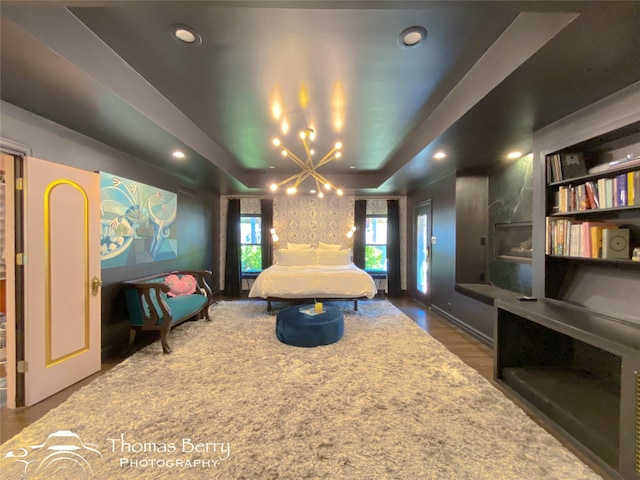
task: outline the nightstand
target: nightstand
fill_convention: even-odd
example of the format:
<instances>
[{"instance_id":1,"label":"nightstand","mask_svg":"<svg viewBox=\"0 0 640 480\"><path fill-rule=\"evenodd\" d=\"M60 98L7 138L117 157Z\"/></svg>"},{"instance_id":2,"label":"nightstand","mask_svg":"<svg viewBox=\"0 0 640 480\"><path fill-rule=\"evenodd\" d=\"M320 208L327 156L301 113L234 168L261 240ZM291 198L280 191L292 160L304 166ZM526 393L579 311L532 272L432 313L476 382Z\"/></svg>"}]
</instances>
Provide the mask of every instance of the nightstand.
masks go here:
<instances>
[{"instance_id":1,"label":"nightstand","mask_svg":"<svg viewBox=\"0 0 640 480\"><path fill-rule=\"evenodd\" d=\"M368 272L373 279L375 283L377 291L377 295L379 295L384 298L386 286L387 274L386 272Z\"/></svg>"}]
</instances>

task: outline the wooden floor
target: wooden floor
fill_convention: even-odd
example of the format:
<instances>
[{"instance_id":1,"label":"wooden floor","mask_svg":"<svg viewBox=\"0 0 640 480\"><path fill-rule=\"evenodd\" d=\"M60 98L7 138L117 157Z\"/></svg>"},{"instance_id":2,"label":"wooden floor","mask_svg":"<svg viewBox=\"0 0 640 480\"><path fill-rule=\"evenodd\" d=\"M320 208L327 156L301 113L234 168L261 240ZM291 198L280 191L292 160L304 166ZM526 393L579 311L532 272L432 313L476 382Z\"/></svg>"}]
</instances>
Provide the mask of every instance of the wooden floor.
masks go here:
<instances>
[{"instance_id":1,"label":"wooden floor","mask_svg":"<svg viewBox=\"0 0 640 480\"><path fill-rule=\"evenodd\" d=\"M414 300L406 297L389 299L394 305L469 366L473 368L489 381L493 379L493 353L491 349L454 325L434 311ZM94 375L33 406L25 408L11 409L1 408L0 413L0 443L7 441L31 423L36 421L53 408L65 401L71 394L120 362L124 358L114 358L104 363L101 372ZM586 457L572 445L558 432L539 421L528 412L526 406L520 405L537 422L597 473L607 480L612 478Z\"/></svg>"}]
</instances>

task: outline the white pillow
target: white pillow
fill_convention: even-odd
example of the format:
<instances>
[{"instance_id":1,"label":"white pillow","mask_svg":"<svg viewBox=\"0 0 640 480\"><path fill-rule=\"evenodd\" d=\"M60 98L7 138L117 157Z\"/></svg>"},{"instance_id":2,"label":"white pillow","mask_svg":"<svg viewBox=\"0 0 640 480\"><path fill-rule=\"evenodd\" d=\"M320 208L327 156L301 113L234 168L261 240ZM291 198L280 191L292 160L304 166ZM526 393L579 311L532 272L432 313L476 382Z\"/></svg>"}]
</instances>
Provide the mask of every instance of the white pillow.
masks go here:
<instances>
[{"instance_id":1,"label":"white pillow","mask_svg":"<svg viewBox=\"0 0 640 480\"><path fill-rule=\"evenodd\" d=\"M352 263L352 257L350 249L344 249L336 251L332 250L316 250L315 255L316 263L322 265L348 265Z\"/></svg>"},{"instance_id":2,"label":"white pillow","mask_svg":"<svg viewBox=\"0 0 640 480\"><path fill-rule=\"evenodd\" d=\"M342 246L339 244L328 244L321 242L319 242L318 248L323 250L338 251L342 249Z\"/></svg>"},{"instance_id":3,"label":"white pillow","mask_svg":"<svg viewBox=\"0 0 640 480\"><path fill-rule=\"evenodd\" d=\"M278 264L284 266L311 265L315 263L315 253L313 249L296 250L288 249L282 249L278 251Z\"/></svg>"},{"instance_id":4,"label":"white pillow","mask_svg":"<svg viewBox=\"0 0 640 480\"><path fill-rule=\"evenodd\" d=\"M311 248L311 244L304 244L290 243L290 241L287 245L289 250L296 250L309 249Z\"/></svg>"}]
</instances>

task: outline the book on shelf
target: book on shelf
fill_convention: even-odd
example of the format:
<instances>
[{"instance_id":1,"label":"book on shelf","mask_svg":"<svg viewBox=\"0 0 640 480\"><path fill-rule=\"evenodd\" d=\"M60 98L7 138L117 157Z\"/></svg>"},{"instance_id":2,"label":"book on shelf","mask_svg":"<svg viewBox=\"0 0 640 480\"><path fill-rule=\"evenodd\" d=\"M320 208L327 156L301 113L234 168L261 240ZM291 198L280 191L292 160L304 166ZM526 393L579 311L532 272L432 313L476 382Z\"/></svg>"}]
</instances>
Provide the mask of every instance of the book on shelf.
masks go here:
<instances>
[{"instance_id":1,"label":"book on shelf","mask_svg":"<svg viewBox=\"0 0 640 480\"><path fill-rule=\"evenodd\" d=\"M585 188L587 193L589 208L592 209L596 209L600 208L599 200L598 195L597 186L593 181L589 181L585 183Z\"/></svg>"},{"instance_id":2,"label":"book on shelf","mask_svg":"<svg viewBox=\"0 0 640 480\"><path fill-rule=\"evenodd\" d=\"M633 171L627 173L627 198L629 206L640 206L640 169Z\"/></svg>"},{"instance_id":3,"label":"book on shelf","mask_svg":"<svg viewBox=\"0 0 640 480\"><path fill-rule=\"evenodd\" d=\"M600 208L606 208L606 193L605 178L599 178L596 183L599 201L598 201Z\"/></svg>"},{"instance_id":4,"label":"book on shelf","mask_svg":"<svg viewBox=\"0 0 640 480\"><path fill-rule=\"evenodd\" d=\"M557 182L586 175L587 171L583 153L579 152L555 153L546 157L546 175L547 183Z\"/></svg>"},{"instance_id":5,"label":"book on shelf","mask_svg":"<svg viewBox=\"0 0 640 480\"><path fill-rule=\"evenodd\" d=\"M617 229L605 229L602 233L602 258L607 259L620 259L625 260L630 258L629 253L629 228L619 228Z\"/></svg>"},{"instance_id":6,"label":"book on shelf","mask_svg":"<svg viewBox=\"0 0 640 480\"><path fill-rule=\"evenodd\" d=\"M569 250L568 255L578 257L582 256L582 252L581 252L583 241L581 233L582 223L570 223L569 240Z\"/></svg>"},{"instance_id":7,"label":"book on shelf","mask_svg":"<svg viewBox=\"0 0 640 480\"><path fill-rule=\"evenodd\" d=\"M614 207L628 206L627 195L627 174L622 174L615 177L614 178L615 193L614 200Z\"/></svg>"},{"instance_id":8,"label":"book on shelf","mask_svg":"<svg viewBox=\"0 0 640 480\"><path fill-rule=\"evenodd\" d=\"M563 179L570 179L586 175L587 171L583 154L580 151L575 153L561 153L560 156L561 175Z\"/></svg>"},{"instance_id":9,"label":"book on shelf","mask_svg":"<svg viewBox=\"0 0 640 480\"><path fill-rule=\"evenodd\" d=\"M614 204L613 205L614 197L614 178L604 178L605 192L605 201L604 208L613 208Z\"/></svg>"}]
</instances>

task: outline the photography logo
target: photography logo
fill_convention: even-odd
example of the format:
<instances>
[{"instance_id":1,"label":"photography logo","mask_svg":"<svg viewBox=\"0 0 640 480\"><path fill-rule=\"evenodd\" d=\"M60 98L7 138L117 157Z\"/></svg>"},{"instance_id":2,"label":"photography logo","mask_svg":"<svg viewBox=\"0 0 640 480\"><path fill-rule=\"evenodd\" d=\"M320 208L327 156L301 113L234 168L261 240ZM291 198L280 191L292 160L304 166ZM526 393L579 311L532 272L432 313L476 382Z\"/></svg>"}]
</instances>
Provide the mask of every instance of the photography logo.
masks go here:
<instances>
[{"instance_id":1,"label":"photography logo","mask_svg":"<svg viewBox=\"0 0 640 480\"><path fill-rule=\"evenodd\" d=\"M49 435L43 444L9 451L4 455L5 468L9 467L9 462L16 462L20 464L24 479L35 478L55 478L59 475L65 475L69 473L80 473L86 475L88 479L94 473L90 462L103 457L95 445L83 442L78 435L70 431L61 430Z\"/></svg>"}]
</instances>

